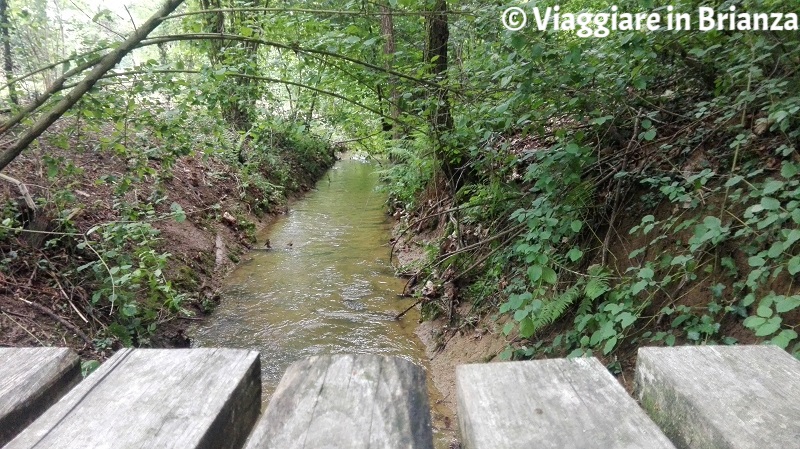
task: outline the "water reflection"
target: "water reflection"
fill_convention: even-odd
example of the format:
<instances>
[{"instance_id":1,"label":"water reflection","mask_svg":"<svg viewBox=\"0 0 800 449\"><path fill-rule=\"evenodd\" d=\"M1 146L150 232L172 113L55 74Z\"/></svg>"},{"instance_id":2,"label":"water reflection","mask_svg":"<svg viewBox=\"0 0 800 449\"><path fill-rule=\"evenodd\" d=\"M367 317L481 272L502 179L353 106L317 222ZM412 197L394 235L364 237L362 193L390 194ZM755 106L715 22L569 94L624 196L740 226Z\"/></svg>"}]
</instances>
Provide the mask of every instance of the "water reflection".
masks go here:
<instances>
[{"instance_id":1,"label":"water reflection","mask_svg":"<svg viewBox=\"0 0 800 449\"><path fill-rule=\"evenodd\" d=\"M196 345L255 349L261 352L265 402L277 384L287 366L294 361L316 354L347 353L374 353L399 356L424 365L424 349L413 334L417 317L410 313L398 322L393 316L411 304L410 300L396 298L405 281L395 277L388 263L388 223L384 220L382 195L373 191L377 181L373 165L355 161L341 161L317 186L317 190L294 205L290 213L279 219L258 239L260 243L269 238L273 249L252 251L252 260L240 265L228 279L221 304L211 317L192 333Z\"/></svg>"}]
</instances>

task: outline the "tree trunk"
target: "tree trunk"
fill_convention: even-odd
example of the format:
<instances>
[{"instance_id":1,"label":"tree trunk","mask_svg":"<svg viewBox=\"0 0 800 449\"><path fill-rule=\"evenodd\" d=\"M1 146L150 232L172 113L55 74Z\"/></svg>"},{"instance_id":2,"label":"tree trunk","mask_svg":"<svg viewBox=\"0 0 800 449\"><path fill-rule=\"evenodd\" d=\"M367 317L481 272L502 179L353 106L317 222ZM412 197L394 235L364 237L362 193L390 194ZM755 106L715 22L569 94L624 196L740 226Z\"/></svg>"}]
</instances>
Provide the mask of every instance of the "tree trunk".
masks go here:
<instances>
[{"instance_id":1,"label":"tree trunk","mask_svg":"<svg viewBox=\"0 0 800 449\"><path fill-rule=\"evenodd\" d=\"M449 180L455 184L460 184L457 176L458 166L462 163L458 159L442 140L441 136L453 129L453 123L447 89L442 84L446 81L448 66L448 49L449 31L446 0L437 0L428 18L428 30L427 45L425 51L425 59L429 66L433 77L439 86L430 91L432 108L430 112L430 122L434 137L435 154L440 162L442 170Z\"/></svg>"},{"instance_id":2,"label":"tree trunk","mask_svg":"<svg viewBox=\"0 0 800 449\"><path fill-rule=\"evenodd\" d=\"M0 171L4 168L59 118L87 93L103 75L117 65L119 61L149 35L163 20L167 16L179 6L185 0L167 0L157 12L115 49L103 57L96 67L60 101L49 111L40 117L26 132L22 134L16 142L0 154Z\"/></svg>"},{"instance_id":3,"label":"tree trunk","mask_svg":"<svg viewBox=\"0 0 800 449\"><path fill-rule=\"evenodd\" d=\"M0 37L2 40L4 55L4 67L6 79L8 84L9 98L13 105L18 105L19 103L15 85L11 82L13 79L13 61L9 34L10 22L8 16L8 0L0 0Z\"/></svg>"},{"instance_id":4,"label":"tree trunk","mask_svg":"<svg viewBox=\"0 0 800 449\"><path fill-rule=\"evenodd\" d=\"M384 46L385 64L387 71L392 71L395 49L395 42L393 20L392 12L390 6L383 4L380 6L381 12L381 33L385 40ZM397 88L397 79L394 75L389 75L389 93L390 109L389 114L392 119L392 123L388 123L384 120L383 127L384 131L393 130L393 139L399 139L401 130L397 125L400 113L399 108L399 92Z\"/></svg>"}]
</instances>

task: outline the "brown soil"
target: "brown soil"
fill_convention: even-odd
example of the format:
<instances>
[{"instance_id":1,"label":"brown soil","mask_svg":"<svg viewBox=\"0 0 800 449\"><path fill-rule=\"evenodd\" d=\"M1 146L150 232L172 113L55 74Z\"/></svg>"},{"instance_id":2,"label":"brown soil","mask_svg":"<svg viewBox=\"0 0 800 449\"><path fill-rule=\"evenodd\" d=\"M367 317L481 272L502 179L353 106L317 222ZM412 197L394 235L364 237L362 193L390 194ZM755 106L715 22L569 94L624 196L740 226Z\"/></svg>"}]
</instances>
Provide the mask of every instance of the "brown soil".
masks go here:
<instances>
[{"instance_id":1,"label":"brown soil","mask_svg":"<svg viewBox=\"0 0 800 449\"><path fill-rule=\"evenodd\" d=\"M440 436L450 439L449 447L459 447L456 396L455 370L457 365L472 363L482 363L497 360L497 354L508 345L500 330L500 326L492 317L483 316L478 322L458 329L451 329L444 316L432 321L421 321L415 332L426 348L428 375L439 394L432 407L433 426ZM412 294L423 287L416 284L416 274L426 261L425 246L435 244L442 236L443 225L422 223L412 232L400 234L400 221L394 228L393 255L396 259L398 272L410 277L404 294ZM468 306L462 305L456 311L457 316L468 316ZM415 222L407 217L405 222Z\"/></svg>"},{"instance_id":2,"label":"brown soil","mask_svg":"<svg viewBox=\"0 0 800 449\"><path fill-rule=\"evenodd\" d=\"M210 157L196 155L179 158L166 179L147 176L123 197L125 202L146 203L159 193L163 198L156 207L157 214L169 212L172 202L178 203L186 214L186 221L160 220L152 224L160 231L160 250L171 253L166 275L178 290L187 294L188 300L182 305L190 314L177 316L163 313L158 318L157 332L146 345L158 347L188 346L186 330L191 322L199 319L219 301L218 291L221 282L238 261L240 255L254 244L253 237L258 230L268 224L274 215L257 214L249 204L241 199L254 193L242 187L236 174L229 165ZM86 262L90 256L75 249L76 239L69 239L53 244L47 242L53 236L45 232L63 232L54 218L66 212L51 207L37 210L25 227L46 233L21 233L0 246L0 259L14 257L9 270L0 273L0 346L69 346L85 359L105 359L121 346L118 341L98 345L95 337L102 336L109 322L107 310L93 308L91 302L92 286L90 281L65 271ZM38 149L26 151L2 172L25 183L32 197L45 199L49 205L57 201L56 194L72 194L76 201L62 203L72 217L77 233L85 233L95 225L121 219L111 205L116 199L111 185L97 181L104 176L119 176L128 170L128 161L110 153L93 150L97 145L93 138L86 138L65 150L43 143ZM66 176L48 177L43 156L59 159L62 170L70 163L79 169ZM16 186L0 180L0 205L11 202L24 203ZM313 185L313 174L296 173L295 179L305 179L300 185ZM285 211L284 204L270 205L273 214ZM161 169L159 160L150 160L147 166L157 171Z\"/></svg>"}]
</instances>

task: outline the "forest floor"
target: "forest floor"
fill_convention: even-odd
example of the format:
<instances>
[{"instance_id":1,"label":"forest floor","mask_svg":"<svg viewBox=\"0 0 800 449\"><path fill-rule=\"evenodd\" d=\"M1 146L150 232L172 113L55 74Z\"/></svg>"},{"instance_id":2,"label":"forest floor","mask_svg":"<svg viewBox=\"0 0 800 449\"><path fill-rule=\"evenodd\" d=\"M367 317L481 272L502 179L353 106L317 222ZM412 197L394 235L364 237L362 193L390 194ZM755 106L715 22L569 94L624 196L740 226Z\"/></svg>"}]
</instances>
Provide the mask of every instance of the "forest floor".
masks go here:
<instances>
[{"instance_id":1,"label":"forest floor","mask_svg":"<svg viewBox=\"0 0 800 449\"><path fill-rule=\"evenodd\" d=\"M221 283L247 249L263 243L253 241L257 231L286 210L286 199L271 206L268 214L255 210L247 200L248 195L258 194L242 184L236 169L216 158L197 154L179 158L165 178L147 175L120 197L109 183L97 182L108 177L123 178L131 163L109 152L64 150L50 145L42 145L17 158L3 173L26 184L32 196L59 206L35 211L25 210L26 228L37 232L24 232L0 241L0 256L4 268L0 273L0 346L65 346L73 348L84 359L104 360L120 347L121 341L108 337L109 321L92 299L92 280L74 268L92 256L76 249L76 243L99 224L125 220L115 203L154 204L154 218L150 224L159 231L155 244L155 251L170 253L164 274L178 292L187 295L178 314L159 311L154 334L139 344L156 347L181 347L190 345L186 331L190 324L211 311L218 302ZM292 179L299 180L297 190L288 192L290 198L310 189L319 175L303 169L301 164L290 164ZM0 204L22 204L17 186L0 181ZM178 203L187 217L181 222L167 217L173 203ZM58 175L44 162L46 154L49 161L58 161ZM161 169L159 160L146 162L155 174ZM63 229L64 215L69 217L70 229ZM81 147L92 147L91 142L83 141Z\"/></svg>"}]
</instances>

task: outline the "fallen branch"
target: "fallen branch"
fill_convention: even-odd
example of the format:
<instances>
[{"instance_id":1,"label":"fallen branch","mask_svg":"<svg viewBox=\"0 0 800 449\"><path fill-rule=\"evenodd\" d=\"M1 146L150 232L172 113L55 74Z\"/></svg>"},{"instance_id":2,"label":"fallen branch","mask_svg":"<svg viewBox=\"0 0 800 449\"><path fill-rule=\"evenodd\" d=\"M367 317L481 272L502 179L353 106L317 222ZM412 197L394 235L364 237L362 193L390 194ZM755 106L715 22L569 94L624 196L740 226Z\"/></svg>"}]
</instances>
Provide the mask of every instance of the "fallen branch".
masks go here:
<instances>
[{"instance_id":1,"label":"fallen branch","mask_svg":"<svg viewBox=\"0 0 800 449\"><path fill-rule=\"evenodd\" d=\"M20 301L38 310L54 319L66 327L85 342L88 346L90 348L94 349L94 345L91 339L82 331L76 326L55 313L50 309L40 304L20 298Z\"/></svg>"},{"instance_id":2,"label":"fallen branch","mask_svg":"<svg viewBox=\"0 0 800 449\"><path fill-rule=\"evenodd\" d=\"M614 229L614 225L619 209L620 193L622 185L622 181L620 178L617 183L611 207L611 215L609 219L608 229L605 236L601 250L601 265L605 267L607 259L608 247L610 243L611 234ZM628 154L633 149L638 137L638 136L642 111L640 108L635 119L633 134L624 153L624 157L620 171L625 171L628 163Z\"/></svg>"},{"instance_id":3,"label":"fallen branch","mask_svg":"<svg viewBox=\"0 0 800 449\"><path fill-rule=\"evenodd\" d=\"M398 320L408 312L426 299L427 298L423 296L405 310L394 317L395 320Z\"/></svg>"},{"instance_id":4,"label":"fallen branch","mask_svg":"<svg viewBox=\"0 0 800 449\"><path fill-rule=\"evenodd\" d=\"M22 182L14 178L4 174L0 173L0 178L13 184L17 186L17 187L24 199L29 209L36 212L36 205L31 196L25 184Z\"/></svg>"}]
</instances>

